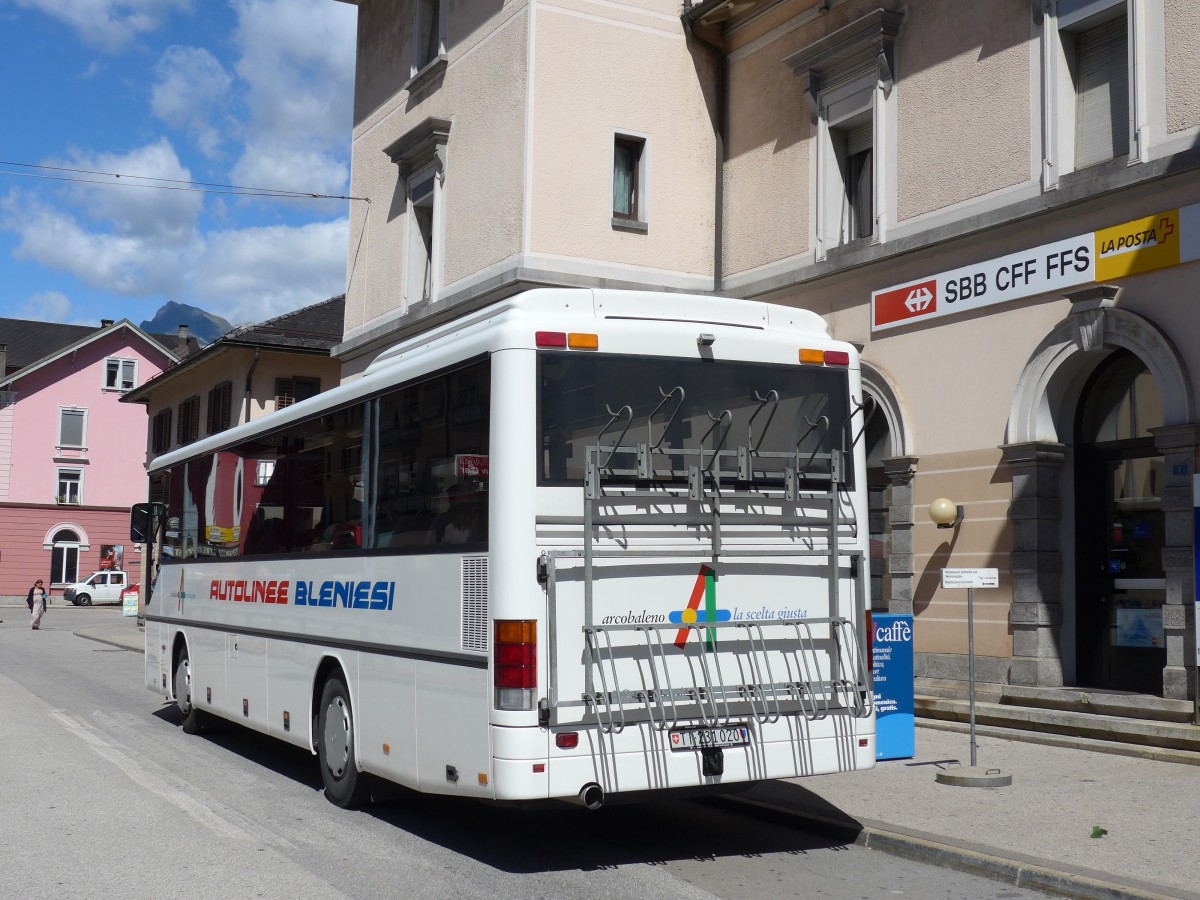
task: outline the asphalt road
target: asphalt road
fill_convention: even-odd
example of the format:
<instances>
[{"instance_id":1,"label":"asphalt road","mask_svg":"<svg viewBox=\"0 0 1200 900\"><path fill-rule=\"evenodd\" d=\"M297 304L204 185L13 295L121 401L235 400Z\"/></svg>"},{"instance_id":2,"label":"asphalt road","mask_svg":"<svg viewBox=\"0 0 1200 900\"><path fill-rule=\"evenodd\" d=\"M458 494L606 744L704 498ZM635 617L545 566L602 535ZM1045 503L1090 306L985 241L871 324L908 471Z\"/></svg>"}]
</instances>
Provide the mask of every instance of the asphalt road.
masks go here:
<instances>
[{"instance_id":1,"label":"asphalt road","mask_svg":"<svg viewBox=\"0 0 1200 900\"><path fill-rule=\"evenodd\" d=\"M142 686L143 655L78 637L72 632L121 613L115 608L72 609L54 605L39 632L31 632L24 609L0 609L0 749L4 790L0 792L0 846L5 847L0 893L28 898L121 897L307 898L311 897L532 898L654 897L1017 898L1043 895L848 845L798 829L785 818L755 814L723 801L664 800L591 812L575 808L524 810L402 792L396 800L349 813L325 801L314 756L232 725L196 736L182 734L175 711Z\"/></svg>"}]
</instances>

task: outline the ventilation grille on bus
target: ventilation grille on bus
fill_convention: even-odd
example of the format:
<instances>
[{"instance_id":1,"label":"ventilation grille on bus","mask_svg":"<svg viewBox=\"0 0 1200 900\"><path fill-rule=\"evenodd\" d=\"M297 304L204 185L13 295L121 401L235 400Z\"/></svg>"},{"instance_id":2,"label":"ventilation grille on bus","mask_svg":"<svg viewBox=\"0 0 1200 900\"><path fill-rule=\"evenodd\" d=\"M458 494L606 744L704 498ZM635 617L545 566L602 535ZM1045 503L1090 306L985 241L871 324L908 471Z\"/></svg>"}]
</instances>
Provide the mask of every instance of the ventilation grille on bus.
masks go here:
<instances>
[{"instance_id":1,"label":"ventilation grille on bus","mask_svg":"<svg viewBox=\"0 0 1200 900\"><path fill-rule=\"evenodd\" d=\"M488 569L486 556L477 558L462 558L461 563L461 578L462 590L461 597L462 649L484 651L488 650Z\"/></svg>"}]
</instances>

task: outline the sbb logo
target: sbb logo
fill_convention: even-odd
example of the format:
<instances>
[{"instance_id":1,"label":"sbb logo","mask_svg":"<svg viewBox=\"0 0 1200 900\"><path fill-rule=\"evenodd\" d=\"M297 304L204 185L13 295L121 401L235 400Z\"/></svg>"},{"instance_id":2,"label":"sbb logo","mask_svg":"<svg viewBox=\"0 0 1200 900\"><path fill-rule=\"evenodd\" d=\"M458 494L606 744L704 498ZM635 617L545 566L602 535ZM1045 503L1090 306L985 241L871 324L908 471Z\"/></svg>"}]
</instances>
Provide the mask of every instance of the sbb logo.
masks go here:
<instances>
[{"instance_id":1,"label":"sbb logo","mask_svg":"<svg viewBox=\"0 0 1200 900\"><path fill-rule=\"evenodd\" d=\"M879 327L927 316L937 311L937 281L933 279L925 282L879 293L874 296L874 327Z\"/></svg>"}]
</instances>

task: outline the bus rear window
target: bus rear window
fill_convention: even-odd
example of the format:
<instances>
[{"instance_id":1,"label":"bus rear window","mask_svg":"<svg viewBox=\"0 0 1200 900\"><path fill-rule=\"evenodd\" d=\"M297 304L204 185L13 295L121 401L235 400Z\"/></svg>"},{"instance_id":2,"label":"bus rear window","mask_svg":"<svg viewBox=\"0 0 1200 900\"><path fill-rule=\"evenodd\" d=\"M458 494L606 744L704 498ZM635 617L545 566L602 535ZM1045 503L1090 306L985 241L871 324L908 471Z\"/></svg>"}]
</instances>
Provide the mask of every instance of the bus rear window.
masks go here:
<instances>
[{"instance_id":1,"label":"bus rear window","mask_svg":"<svg viewBox=\"0 0 1200 900\"><path fill-rule=\"evenodd\" d=\"M766 485L782 484L786 467L798 469L801 483L828 481L831 453L851 449L847 370L839 369L669 358L559 353L550 351L539 354L539 483L543 485L583 484L588 447L599 447L598 462L606 468L606 477L624 474L638 481L637 444L656 445L651 481L682 481L692 465L708 468L718 447L722 450L717 470L724 485L738 482L738 448L750 452L752 481ZM842 482L853 483L848 452Z\"/></svg>"}]
</instances>

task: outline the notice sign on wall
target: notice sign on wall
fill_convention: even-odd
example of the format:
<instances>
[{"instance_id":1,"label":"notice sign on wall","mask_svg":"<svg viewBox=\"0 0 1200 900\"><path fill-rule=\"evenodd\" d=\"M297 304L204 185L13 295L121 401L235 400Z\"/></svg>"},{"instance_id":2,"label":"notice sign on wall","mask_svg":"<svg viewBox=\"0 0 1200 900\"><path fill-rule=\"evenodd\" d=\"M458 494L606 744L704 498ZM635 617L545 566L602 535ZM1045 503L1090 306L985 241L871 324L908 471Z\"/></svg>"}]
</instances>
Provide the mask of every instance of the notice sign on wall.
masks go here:
<instances>
[{"instance_id":1,"label":"notice sign on wall","mask_svg":"<svg viewBox=\"0 0 1200 900\"><path fill-rule=\"evenodd\" d=\"M1200 259L1200 204L1163 212L1071 238L1030 248L872 293L872 331L881 331L1042 294L1061 291L1096 282L1104 282Z\"/></svg>"},{"instance_id":2,"label":"notice sign on wall","mask_svg":"<svg viewBox=\"0 0 1200 900\"><path fill-rule=\"evenodd\" d=\"M915 754L913 617L909 615L872 614L870 621L871 657L877 732L876 760L912 758Z\"/></svg>"}]
</instances>

